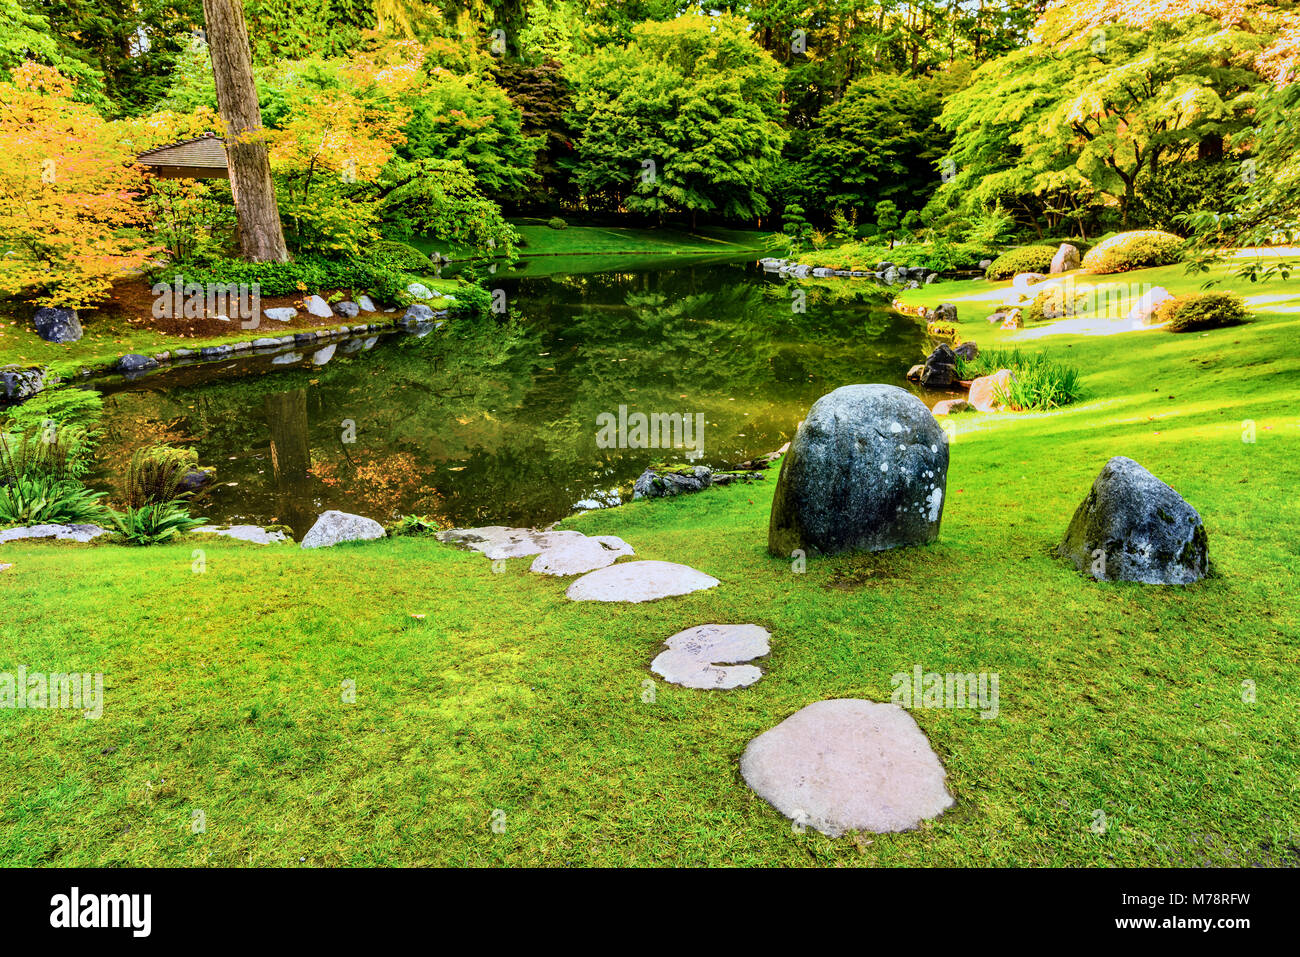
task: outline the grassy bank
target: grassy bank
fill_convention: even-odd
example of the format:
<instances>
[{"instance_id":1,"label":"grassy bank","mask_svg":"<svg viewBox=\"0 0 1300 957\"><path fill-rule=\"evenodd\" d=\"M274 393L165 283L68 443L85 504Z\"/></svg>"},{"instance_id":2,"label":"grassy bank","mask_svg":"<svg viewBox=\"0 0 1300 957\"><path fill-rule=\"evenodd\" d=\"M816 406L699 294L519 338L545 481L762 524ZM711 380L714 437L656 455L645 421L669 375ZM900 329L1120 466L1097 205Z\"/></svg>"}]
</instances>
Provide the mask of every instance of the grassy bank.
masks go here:
<instances>
[{"instance_id":1,"label":"grassy bank","mask_svg":"<svg viewBox=\"0 0 1300 957\"><path fill-rule=\"evenodd\" d=\"M773 480L586 515L568 525L627 538L643 558L685 562L722 580L715 590L634 607L567 602L563 582L528 573L525 559L494 575L487 560L424 540L402 539L315 552L202 539L150 549L33 544L0 546L6 626L0 670L104 672L107 689L100 721L61 711L0 711L0 859L13 864L102 865L602 864L607 865L1293 865L1300 862L1300 648L1300 511L1294 491L1300 363L1300 285L1259 291L1251 325L1183 337L1153 330L1096 336L1055 323L1013 332L989 328L977 298L997 288L982 282L929 287L916 302L957 301L963 338L1065 354L1084 372L1082 400L1056 413L957 416L941 539L929 548L810 561L804 575L764 551ZM809 702L840 696L889 700L892 674L924 670L999 673L1000 715L991 721L970 710L912 712L946 765L955 807L917 832L837 840L801 833L743 785L736 762L748 741ZM1049 556L1096 473L1111 455L1130 455L1176 487L1203 515L1218 576L1186 589L1094 583ZM761 682L734 692L701 692L654 681L654 702L643 701L651 661L668 635L701 622L759 622L774 635ZM355 681L356 703L341 701L341 682ZM203 810L207 833L191 833L193 811ZM1172 289L1178 270L1149 272ZM504 834L491 829L496 809L504 812Z\"/></svg>"},{"instance_id":2,"label":"grassy bank","mask_svg":"<svg viewBox=\"0 0 1300 957\"><path fill-rule=\"evenodd\" d=\"M547 257L716 255L761 252L768 233L712 227L689 231L672 227L638 228L569 225L562 229L555 229L536 221L516 220L513 224L523 240L517 250L519 258ZM481 259L481 252L473 248L457 247L416 237L402 240L428 254L441 253L455 260Z\"/></svg>"}]
</instances>

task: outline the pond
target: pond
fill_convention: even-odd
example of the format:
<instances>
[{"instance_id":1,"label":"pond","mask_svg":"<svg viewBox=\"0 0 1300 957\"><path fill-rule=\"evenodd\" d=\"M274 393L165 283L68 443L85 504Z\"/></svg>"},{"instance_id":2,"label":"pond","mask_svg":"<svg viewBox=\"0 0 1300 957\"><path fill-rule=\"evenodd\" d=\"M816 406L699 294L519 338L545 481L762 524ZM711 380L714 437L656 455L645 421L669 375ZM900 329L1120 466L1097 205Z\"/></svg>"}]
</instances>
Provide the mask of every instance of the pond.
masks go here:
<instances>
[{"instance_id":1,"label":"pond","mask_svg":"<svg viewBox=\"0 0 1300 957\"><path fill-rule=\"evenodd\" d=\"M926 351L923 325L863 295L874 286L847 282L806 287L806 307L796 312L795 288L762 273L753 263L676 261L594 272L558 271L536 260L514 274L490 275L488 286L506 293L507 315L448 321L436 330L345 341L335 347L169 369L132 381L104 380L104 429L96 485L117 491L133 449L156 442L195 447L202 465L216 467L216 482L197 511L216 523L289 524L300 538L323 509L336 508L387 522L403 514L429 514L458 525L535 525L556 521L578 508L611 503L651 463L692 463L724 468L776 449L789 440L812 401L839 385L880 381L910 388L904 373ZM636 414L681 415L653 447L637 447ZM630 429L601 428L622 420Z\"/></svg>"}]
</instances>

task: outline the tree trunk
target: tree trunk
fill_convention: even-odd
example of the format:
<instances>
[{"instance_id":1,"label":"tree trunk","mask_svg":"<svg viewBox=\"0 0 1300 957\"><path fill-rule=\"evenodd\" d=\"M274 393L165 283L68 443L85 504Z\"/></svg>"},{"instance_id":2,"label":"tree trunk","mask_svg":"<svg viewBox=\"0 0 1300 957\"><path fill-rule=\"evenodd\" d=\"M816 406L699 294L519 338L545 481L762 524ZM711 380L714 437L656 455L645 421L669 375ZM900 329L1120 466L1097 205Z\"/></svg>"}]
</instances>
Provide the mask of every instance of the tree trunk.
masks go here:
<instances>
[{"instance_id":1,"label":"tree trunk","mask_svg":"<svg viewBox=\"0 0 1300 957\"><path fill-rule=\"evenodd\" d=\"M262 124L253 76L248 35L240 0L203 0L206 32L213 68L219 110L226 127L225 140L231 188L238 217L241 253L249 261L287 261L288 256L271 176L267 146L261 135Z\"/></svg>"}]
</instances>

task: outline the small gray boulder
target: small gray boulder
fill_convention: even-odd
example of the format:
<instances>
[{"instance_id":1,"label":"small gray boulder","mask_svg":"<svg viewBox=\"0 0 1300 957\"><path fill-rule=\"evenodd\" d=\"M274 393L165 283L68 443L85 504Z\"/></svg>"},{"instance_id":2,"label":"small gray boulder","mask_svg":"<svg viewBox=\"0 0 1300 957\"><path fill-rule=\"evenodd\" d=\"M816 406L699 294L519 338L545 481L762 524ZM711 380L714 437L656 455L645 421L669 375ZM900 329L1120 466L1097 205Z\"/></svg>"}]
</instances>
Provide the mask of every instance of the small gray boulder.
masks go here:
<instances>
[{"instance_id":1,"label":"small gray boulder","mask_svg":"<svg viewBox=\"0 0 1300 957\"><path fill-rule=\"evenodd\" d=\"M1173 489L1130 458L1117 456L1110 459L1097 477L1087 497L1078 508L1056 553L1075 567L1099 580L1186 585L1202 579L1209 573L1208 539L1200 515Z\"/></svg>"},{"instance_id":2,"label":"small gray boulder","mask_svg":"<svg viewBox=\"0 0 1300 957\"><path fill-rule=\"evenodd\" d=\"M76 309L46 306L36 310L33 316L33 321L38 335L46 341L63 344L80 340L83 332Z\"/></svg>"},{"instance_id":3,"label":"small gray boulder","mask_svg":"<svg viewBox=\"0 0 1300 957\"><path fill-rule=\"evenodd\" d=\"M316 522L304 537L301 544L302 548L329 547L343 542L365 540L372 540L385 537L385 531L379 523L371 519L335 510L329 510L319 516Z\"/></svg>"}]
</instances>

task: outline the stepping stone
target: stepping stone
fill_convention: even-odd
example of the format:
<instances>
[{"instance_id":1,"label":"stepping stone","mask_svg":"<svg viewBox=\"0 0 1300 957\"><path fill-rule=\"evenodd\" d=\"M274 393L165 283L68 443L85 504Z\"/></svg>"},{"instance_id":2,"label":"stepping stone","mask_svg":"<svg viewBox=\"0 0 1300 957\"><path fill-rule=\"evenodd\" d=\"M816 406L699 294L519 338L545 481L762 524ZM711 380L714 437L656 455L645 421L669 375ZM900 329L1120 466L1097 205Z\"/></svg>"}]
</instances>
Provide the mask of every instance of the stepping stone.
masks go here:
<instances>
[{"instance_id":1,"label":"stepping stone","mask_svg":"<svg viewBox=\"0 0 1300 957\"><path fill-rule=\"evenodd\" d=\"M540 553L531 565L530 570L537 573L561 576L582 574L611 565L620 557L634 555L634 549L620 538L613 536L592 536L579 539L566 539Z\"/></svg>"},{"instance_id":2,"label":"stepping stone","mask_svg":"<svg viewBox=\"0 0 1300 957\"><path fill-rule=\"evenodd\" d=\"M284 532L280 531L269 532L261 526L251 525L237 525L226 528L222 528L215 526L203 526L195 529L195 533L208 533L263 545L267 545L288 540Z\"/></svg>"},{"instance_id":3,"label":"stepping stone","mask_svg":"<svg viewBox=\"0 0 1300 957\"><path fill-rule=\"evenodd\" d=\"M612 565L587 574L573 582L566 591L566 596L574 601L642 602L709 589L721 583L716 579L685 565L660 561L637 561Z\"/></svg>"},{"instance_id":4,"label":"stepping stone","mask_svg":"<svg viewBox=\"0 0 1300 957\"><path fill-rule=\"evenodd\" d=\"M0 563L0 572L5 571L12 567L12 563Z\"/></svg>"},{"instance_id":5,"label":"stepping stone","mask_svg":"<svg viewBox=\"0 0 1300 957\"><path fill-rule=\"evenodd\" d=\"M762 627L751 624L729 625L707 624L684 630L665 641L666 649L651 663L651 670L671 683L693 688L727 689L752 685L762 677L762 671L757 666L736 664L769 654L770 634Z\"/></svg>"},{"instance_id":6,"label":"stepping stone","mask_svg":"<svg viewBox=\"0 0 1300 957\"><path fill-rule=\"evenodd\" d=\"M900 706L855 699L836 699L813 703L751 741L740 760L741 774L750 788L792 820L809 825L834 839L848 831L893 832L914 829L921 820L935 818L954 803L945 786L946 772L913 717Z\"/></svg>"},{"instance_id":7,"label":"stepping stone","mask_svg":"<svg viewBox=\"0 0 1300 957\"><path fill-rule=\"evenodd\" d=\"M437 534L438 541L460 545L482 553L490 560L517 558L537 555L558 546L567 541L576 541L588 538L583 533L575 531L539 531L535 529L497 526L488 526L475 528L446 530Z\"/></svg>"}]
</instances>

